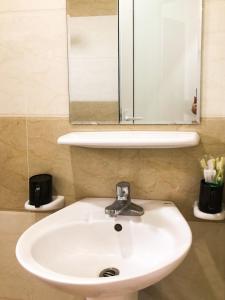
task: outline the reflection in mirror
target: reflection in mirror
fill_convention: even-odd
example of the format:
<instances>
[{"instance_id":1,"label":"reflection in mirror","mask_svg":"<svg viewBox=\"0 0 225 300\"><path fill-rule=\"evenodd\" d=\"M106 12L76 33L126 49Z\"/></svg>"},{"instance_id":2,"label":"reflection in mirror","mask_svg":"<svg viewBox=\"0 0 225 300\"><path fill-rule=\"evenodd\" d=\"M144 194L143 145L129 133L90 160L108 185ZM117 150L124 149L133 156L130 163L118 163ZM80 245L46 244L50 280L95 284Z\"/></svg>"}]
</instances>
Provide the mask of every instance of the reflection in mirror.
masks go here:
<instances>
[{"instance_id":1,"label":"reflection in mirror","mask_svg":"<svg viewBox=\"0 0 225 300\"><path fill-rule=\"evenodd\" d=\"M67 0L68 28L69 78L70 100L70 121L75 124L118 124L195 124L200 122L201 31L202 21L202 0ZM119 97L118 94L118 76L119 78ZM119 20L119 37L118 34L118 18Z\"/></svg>"},{"instance_id":2,"label":"reflection in mirror","mask_svg":"<svg viewBox=\"0 0 225 300\"><path fill-rule=\"evenodd\" d=\"M144 118L138 123L188 123L199 122L199 113L193 110L193 104L197 102L200 90L200 64L201 20L201 0L134 0L134 37L135 35L134 44L135 48L134 53L134 88L135 114ZM145 36L142 35L143 28L145 28ZM147 22L150 18L151 22Z\"/></svg>"},{"instance_id":3,"label":"reflection in mirror","mask_svg":"<svg viewBox=\"0 0 225 300\"><path fill-rule=\"evenodd\" d=\"M69 68L70 115L70 119L73 124L79 123L100 123L117 124L119 119L118 113L119 109L118 96L118 25L117 0L67 0L68 40Z\"/></svg>"},{"instance_id":4,"label":"reflection in mirror","mask_svg":"<svg viewBox=\"0 0 225 300\"><path fill-rule=\"evenodd\" d=\"M120 76L121 122L125 124L129 123L138 124L186 124L199 123L200 119L200 80L201 58L201 35L202 13L202 0L124 0L119 2L120 34ZM131 70L133 70L133 75L131 78Z\"/></svg>"}]
</instances>

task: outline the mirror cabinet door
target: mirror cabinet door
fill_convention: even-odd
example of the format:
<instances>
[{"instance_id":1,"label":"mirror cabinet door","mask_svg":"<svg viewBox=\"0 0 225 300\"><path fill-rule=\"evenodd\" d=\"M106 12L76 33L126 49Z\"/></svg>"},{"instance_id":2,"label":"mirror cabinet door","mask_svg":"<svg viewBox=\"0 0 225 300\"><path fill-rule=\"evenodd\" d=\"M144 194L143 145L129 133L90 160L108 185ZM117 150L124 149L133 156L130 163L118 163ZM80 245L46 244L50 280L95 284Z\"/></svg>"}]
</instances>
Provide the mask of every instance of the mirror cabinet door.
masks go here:
<instances>
[{"instance_id":1,"label":"mirror cabinet door","mask_svg":"<svg viewBox=\"0 0 225 300\"><path fill-rule=\"evenodd\" d=\"M119 0L120 52L120 91L121 121L125 124L129 123L138 124L193 124L200 122L200 93L201 47L202 0ZM130 74L132 69L132 79ZM126 104L130 101L130 105Z\"/></svg>"},{"instance_id":2,"label":"mirror cabinet door","mask_svg":"<svg viewBox=\"0 0 225 300\"><path fill-rule=\"evenodd\" d=\"M69 71L70 118L72 124L95 124L97 123L117 124L119 120L118 83L118 15L117 0L67 0L68 47Z\"/></svg>"}]
</instances>

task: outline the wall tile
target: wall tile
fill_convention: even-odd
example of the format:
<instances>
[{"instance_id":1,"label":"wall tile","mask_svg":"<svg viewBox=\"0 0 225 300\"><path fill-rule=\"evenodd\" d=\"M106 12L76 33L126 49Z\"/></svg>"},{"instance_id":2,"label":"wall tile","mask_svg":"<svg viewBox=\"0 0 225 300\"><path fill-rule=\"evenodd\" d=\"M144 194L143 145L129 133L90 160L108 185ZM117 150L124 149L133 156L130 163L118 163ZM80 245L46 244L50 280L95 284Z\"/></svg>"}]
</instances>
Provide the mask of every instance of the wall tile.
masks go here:
<instances>
[{"instance_id":1,"label":"wall tile","mask_svg":"<svg viewBox=\"0 0 225 300\"><path fill-rule=\"evenodd\" d=\"M141 130L195 130L200 133L202 139L201 144L197 147L182 149L128 149L93 149L63 146L56 144L57 138L61 135L71 131L104 130L115 130L115 126L70 126L67 119L53 118L29 118L28 123L28 134L29 140L28 144L30 175L42 172L51 172L55 177L55 187L58 193L66 196L67 203L71 203L75 200L86 197L115 197L115 186L118 181L126 180L130 182L132 186L132 197L136 198L169 200L174 201L189 220L193 220L192 206L193 202L197 199L199 190L199 182L202 176L199 164L199 161L205 153L211 153L215 155L225 155L225 137L223 133L225 126L225 119L213 119L203 120L202 125L190 126L137 126ZM137 127L127 126L118 126L117 130L127 130L125 129L137 130Z\"/></svg>"},{"instance_id":2,"label":"wall tile","mask_svg":"<svg viewBox=\"0 0 225 300\"><path fill-rule=\"evenodd\" d=\"M225 116L225 44L225 21L224 17L225 13L225 2L221 0L206 0L204 3L204 7L203 14L204 12L203 33L203 44L202 87L202 117L221 117Z\"/></svg>"},{"instance_id":3,"label":"wall tile","mask_svg":"<svg viewBox=\"0 0 225 300\"><path fill-rule=\"evenodd\" d=\"M53 183L54 187L54 194L63 195L65 196L67 201L72 202L76 199L74 188L74 179L71 161L71 151L70 147L61 147L61 149L57 143L57 139L60 132L68 131L69 125L64 119L56 118L49 119L29 118L28 121L28 153L30 176L40 173L51 173L54 177Z\"/></svg>"},{"instance_id":4,"label":"wall tile","mask_svg":"<svg viewBox=\"0 0 225 300\"><path fill-rule=\"evenodd\" d=\"M66 7L66 0L1 0L0 3L0 12L18 11L31 10L51 9L61 9Z\"/></svg>"},{"instance_id":5,"label":"wall tile","mask_svg":"<svg viewBox=\"0 0 225 300\"><path fill-rule=\"evenodd\" d=\"M9 14L0 14L0 54L1 60L0 79L1 83L0 92L0 114L15 115L22 115L26 114L35 115L68 115L68 97L66 51L66 24L65 13L62 11L47 11L45 12L32 12Z\"/></svg>"},{"instance_id":6,"label":"wall tile","mask_svg":"<svg viewBox=\"0 0 225 300\"><path fill-rule=\"evenodd\" d=\"M115 186L118 181L127 180L132 184L132 197L147 199L173 200L189 220L193 220L192 207L193 201L197 199L199 190L199 182L202 175L199 165L199 161L205 153L225 156L225 138L224 133L225 119L204 119L201 125L191 126L184 125L168 126L138 126L139 130L195 130L201 134L201 144L197 147L181 149L98 149L81 148L57 145L57 138L61 135L74 130L78 131L115 130L115 126L73 126L69 124L68 119L62 118L32 118L27 119L28 150L26 146L26 135L25 120L0 118L2 129L0 153L2 158L2 164L3 168L1 184L2 195L0 209L23 209L24 202L27 198L28 177L40 173L51 173L54 177L54 193L64 195L68 204L85 197L115 197ZM136 126L118 126L117 130L137 130ZM27 171L26 149L28 151L29 175Z\"/></svg>"},{"instance_id":7,"label":"wall tile","mask_svg":"<svg viewBox=\"0 0 225 300\"><path fill-rule=\"evenodd\" d=\"M134 197L169 199L174 199L182 209L185 214L191 218L191 203L198 195L198 182L201 176L198 161L204 153L211 153L221 155L225 155L223 128L225 127L224 119L205 119L200 126L138 126L139 129L180 129L201 131L202 144L196 148L180 150L95 150L64 147L56 145L56 140L59 135L72 130L121 129L126 128L121 126L92 127L88 126L70 126L67 119L55 118L32 118L28 119L29 159L30 175L40 172L51 172L55 177L56 192L64 194L69 202L87 196L114 196L114 189L117 181L127 179L133 184L133 193ZM65 10L30 11L0 14L0 51L1 63L0 78L1 82L0 93L0 114L37 116L68 115L66 35L66 27ZM207 0L205 4L205 24L203 78L203 115L223 115L223 95L225 90L223 77L225 73L223 68L224 48L223 38L225 25L221 13L225 8L224 1L217 1ZM10 199L8 204L4 202L3 208L15 207L23 208L23 202L7 194ZM20 199L25 197L23 193L27 188L24 183ZM17 134L25 136L24 129ZM22 166L17 172L23 175ZM133 131L138 127L126 127ZM83 186L85 177L88 183ZM106 183L102 178L108 178Z\"/></svg>"},{"instance_id":8,"label":"wall tile","mask_svg":"<svg viewBox=\"0 0 225 300\"><path fill-rule=\"evenodd\" d=\"M27 198L28 191L27 190L28 169L27 162L27 150L26 127L26 122L24 118L0 118L0 164L1 168L0 177L0 208L11 209L18 209L23 208L24 203Z\"/></svg>"}]
</instances>

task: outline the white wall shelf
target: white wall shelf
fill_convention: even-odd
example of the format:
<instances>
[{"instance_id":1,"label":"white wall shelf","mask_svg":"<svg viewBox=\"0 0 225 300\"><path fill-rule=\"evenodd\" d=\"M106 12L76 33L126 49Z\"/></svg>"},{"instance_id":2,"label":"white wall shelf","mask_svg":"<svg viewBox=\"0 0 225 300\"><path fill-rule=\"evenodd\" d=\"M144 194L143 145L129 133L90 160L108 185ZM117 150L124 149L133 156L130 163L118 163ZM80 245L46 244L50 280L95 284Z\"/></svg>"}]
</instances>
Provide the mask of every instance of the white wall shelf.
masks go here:
<instances>
[{"instance_id":1,"label":"white wall shelf","mask_svg":"<svg viewBox=\"0 0 225 300\"><path fill-rule=\"evenodd\" d=\"M198 133L194 132L167 131L105 131L99 132L75 132L69 133L58 138L58 144L92 148L180 148L197 146L199 144L200 140Z\"/></svg>"}]
</instances>

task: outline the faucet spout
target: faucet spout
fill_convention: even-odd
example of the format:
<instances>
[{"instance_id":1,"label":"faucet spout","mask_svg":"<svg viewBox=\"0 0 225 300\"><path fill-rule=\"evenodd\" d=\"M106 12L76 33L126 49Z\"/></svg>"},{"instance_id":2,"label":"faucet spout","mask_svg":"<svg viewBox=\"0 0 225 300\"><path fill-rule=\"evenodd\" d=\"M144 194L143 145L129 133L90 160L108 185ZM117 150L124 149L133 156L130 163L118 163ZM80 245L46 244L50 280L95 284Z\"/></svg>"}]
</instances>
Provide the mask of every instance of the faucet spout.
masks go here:
<instances>
[{"instance_id":1,"label":"faucet spout","mask_svg":"<svg viewBox=\"0 0 225 300\"><path fill-rule=\"evenodd\" d=\"M121 201L115 200L113 203L105 208L105 213L112 217L118 217L116 216L121 215L124 210L128 208L129 204L130 203L119 203L123 201Z\"/></svg>"},{"instance_id":2,"label":"faucet spout","mask_svg":"<svg viewBox=\"0 0 225 300\"><path fill-rule=\"evenodd\" d=\"M140 216L144 214L144 212L143 208L131 202L130 191L130 184L127 182L121 182L116 185L116 200L110 205L105 208L105 213L109 215L111 217L115 217L119 215L130 216Z\"/></svg>"}]
</instances>

